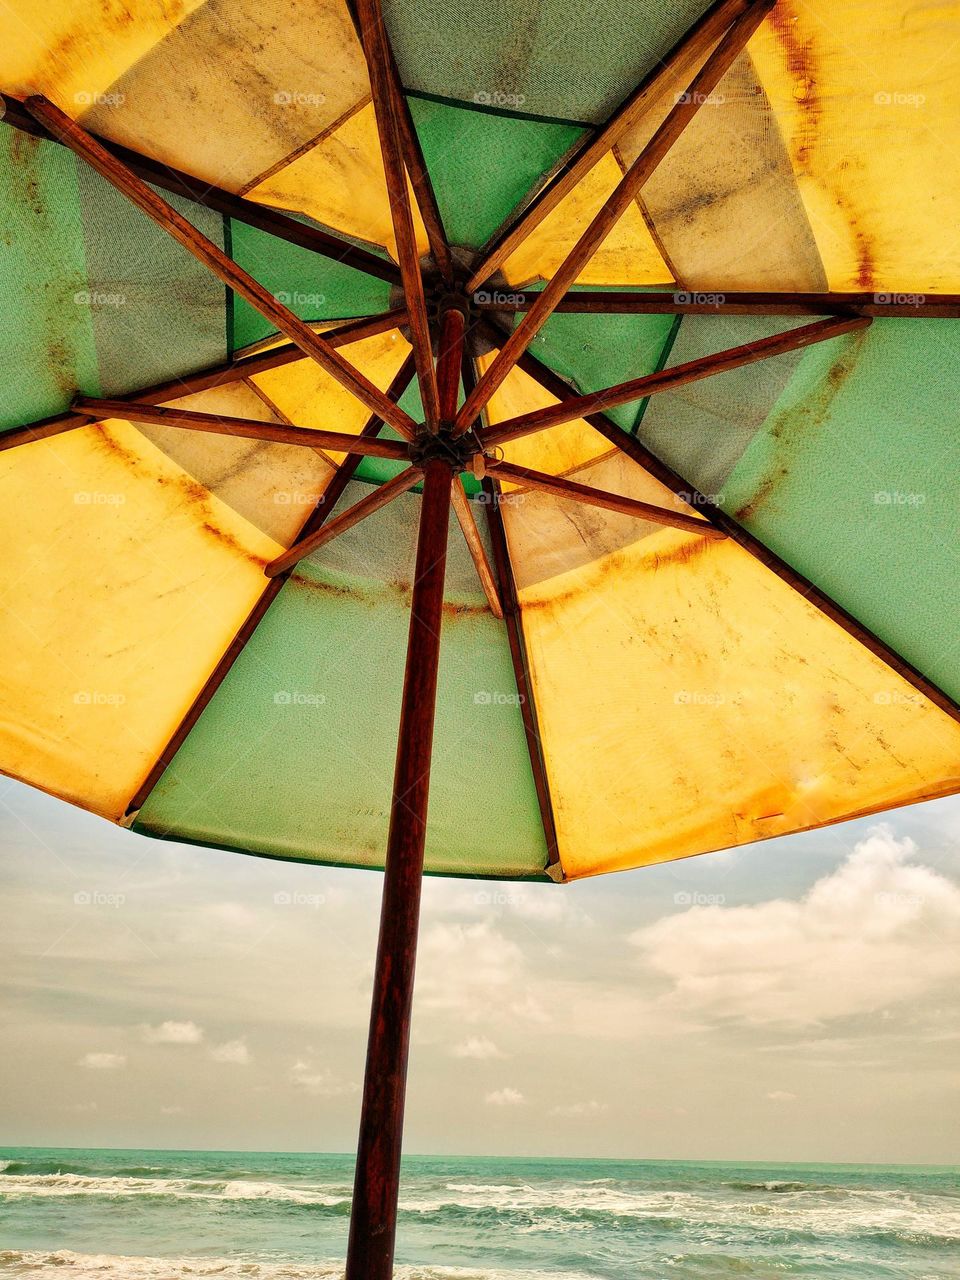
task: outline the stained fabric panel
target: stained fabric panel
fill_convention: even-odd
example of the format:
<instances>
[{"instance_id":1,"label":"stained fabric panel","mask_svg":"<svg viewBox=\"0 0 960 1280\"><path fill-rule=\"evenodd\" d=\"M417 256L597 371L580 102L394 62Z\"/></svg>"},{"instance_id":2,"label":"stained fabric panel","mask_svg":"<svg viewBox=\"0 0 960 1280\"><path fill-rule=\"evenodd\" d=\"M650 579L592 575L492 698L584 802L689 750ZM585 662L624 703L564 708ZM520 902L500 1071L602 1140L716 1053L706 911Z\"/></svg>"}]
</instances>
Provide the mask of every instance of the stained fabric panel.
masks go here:
<instances>
[{"instance_id":1,"label":"stained fabric panel","mask_svg":"<svg viewBox=\"0 0 960 1280\"><path fill-rule=\"evenodd\" d=\"M545 175L550 173L583 135L583 130L568 125L517 119L411 97L409 105L450 243L479 249Z\"/></svg>"},{"instance_id":2,"label":"stained fabric panel","mask_svg":"<svg viewBox=\"0 0 960 1280\"><path fill-rule=\"evenodd\" d=\"M451 100L487 106L514 114L540 116L575 122L602 122L708 7L702 0L685 0L668 6L644 0L628 6L609 0L574 9L564 0L493 0L481 7L458 0L396 0L385 8L385 18L405 87Z\"/></svg>"},{"instance_id":3,"label":"stained fabric panel","mask_svg":"<svg viewBox=\"0 0 960 1280\"><path fill-rule=\"evenodd\" d=\"M787 388L725 484L723 505L740 521L953 697L960 698L960 512L955 495L960 446L955 425L960 419L960 320L878 320L866 331L807 350Z\"/></svg>"},{"instance_id":4,"label":"stained fabric panel","mask_svg":"<svg viewBox=\"0 0 960 1280\"><path fill-rule=\"evenodd\" d=\"M299 446L275 444L260 440L184 430L173 426L140 425L139 430L205 488L274 541L289 546L334 475L334 467L324 454ZM284 421L249 383L237 382L168 402L184 410L277 423Z\"/></svg>"},{"instance_id":5,"label":"stained fabric panel","mask_svg":"<svg viewBox=\"0 0 960 1280\"><path fill-rule=\"evenodd\" d=\"M374 108L367 104L346 118L334 129L246 193L251 200L306 215L337 232L376 247L386 247L395 259L396 254L391 215L378 139ZM411 190L411 202L420 254L428 250L428 240Z\"/></svg>"},{"instance_id":6,"label":"stained fabric panel","mask_svg":"<svg viewBox=\"0 0 960 1280\"><path fill-rule=\"evenodd\" d=\"M748 53L744 53L726 74L643 188L641 199L676 279L699 290L779 290L820 291L828 285L780 130ZM694 71L689 65L673 78L673 94L666 85L657 102L620 142L616 151L626 166L633 162L668 112L676 95L685 92Z\"/></svg>"},{"instance_id":7,"label":"stained fabric panel","mask_svg":"<svg viewBox=\"0 0 960 1280\"><path fill-rule=\"evenodd\" d=\"M383 866L395 755L420 497L406 494L305 561L284 588L140 812L136 828L150 834L237 847L275 856L375 867ZM427 870L451 874L536 877L544 871L546 853L504 624L489 613L456 521L451 522L426 859ZM343 507L370 492L364 484L353 484L344 494Z\"/></svg>"},{"instance_id":8,"label":"stained fabric panel","mask_svg":"<svg viewBox=\"0 0 960 1280\"><path fill-rule=\"evenodd\" d=\"M787 147L805 209L830 288L912 292L957 291L960 287L955 228L960 218L960 153L955 142L960 106L960 49L956 37L960 6L953 2L924 6L908 0L807 0L802 4L781 0L749 45L749 51Z\"/></svg>"},{"instance_id":9,"label":"stained fabric panel","mask_svg":"<svg viewBox=\"0 0 960 1280\"><path fill-rule=\"evenodd\" d=\"M244 190L332 127L369 92L365 65L344 0L206 0L110 86L104 102L94 104L84 117L85 127L233 192Z\"/></svg>"},{"instance_id":10,"label":"stained fabric panel","mask_svg":"<svg viewBox=\"0 0 960 1280\"><path fill-rule=\"evenodd\" d=\"M91 307L82 303L88 289L75 160L66 150L0 125L0 185L6 220L6 241L0 254L0 284L4 298L17 299L17 321L3 326L7 358L0 387L0 427L19 426L65 410L77 386L92 395L100 392ZM29 291L22 287L25 279L33 282Z\"/></svg>"},{"instance_id":11,"label":"stained fabric panel","mask_svg":"<svg viewBox=\"0 0 960 1280\"><path fill-rule=\"evenodd\" d=\"M720 501L727 477L771 412L802 358L802 352L789 352L650 396L635 433L658 457L712 501ZM715 316L689 316L682 318L664 365L668 369L725 349L747 345L767 336L789 331L810 323L810 317L755 317L726 315L719 306ZM826 345L836 355L844 350L844 337L827 341Z\"/></svg>"},{"instance_id":12,"label":"stained fabric panel","mask_svg":"<svg viewBox=\"0 0 960 1280\"><path fill-rule=\"evenodd\" d=\"M11 0L0 9L0 46L3 50L3 89L19 97L42 92L75 119L87 111L95 101L108 93L110 86L201 4L203 0L141 0L121 6L106 4L91 6L87 0L59 0L54 5L45 0Z\"/></svg>"},{"instance_id":13,"label":"stained fabric panel","mask_svg":"<svg viewBox=\"0 0 960 1280\"><path fill-rule=\"evenodd\" d=\"M521 610L565 876L575 878L745 843L960 789L960 727L734 542L663 529L629 537L626 518L612 515L603 534L603 513L530 494L503 507L520 586ZM620 469L621 492L667 505L670 496L638 467ZM584 476L590 482L603 473L598 467Z\"/></svg>"},{"instance_id":14,"label":"stained fabric panel","mask_svg":"<svg viewBox=\"0 0 960 1280\"><path fill-rule=\"evenodd\" d=\"M8 774L117 820L264 587L263 566L280 547L212 495L128 423L110 422L0 453L0 537L5 551L0 568L0 640L5 656L0 673L0 768Z\"/></svg>"},{"instance_id":15,"label":"stained fabric panel","mask_svg":"<svg viewBox=\"0 0 960 1280\"><path fill-rule=\"evenodd\" d=\"M381 312L389 308L389 286L386 282L305 248L279 239L234 219L230 219L230 251L234 260L300 318L309 321L349 318ZM233 349L239 351L276 333L268 320L242 298L232 295L230 300L232 311Z\"/></svg>"},{"instance_id":16,"label":"stained fabric panel","mask_svg":"<svg viewBox=\"0 0 960 1280\"><path fill-rule=\"evenodd\" d=\"M8 207L7 241L0 259L0 273L10 296L19 298L18 324L10 326L9 340L18 357L8 363L0 390L0 412L4 426L20 426L67 409L76 392L110 395L148 385L226 360L226 290L204 266L67 149L0 125L0 177ZM216 245L225 247L220 216L195 204L172 197L173 206Z\"/></svg>"}]
</instances>

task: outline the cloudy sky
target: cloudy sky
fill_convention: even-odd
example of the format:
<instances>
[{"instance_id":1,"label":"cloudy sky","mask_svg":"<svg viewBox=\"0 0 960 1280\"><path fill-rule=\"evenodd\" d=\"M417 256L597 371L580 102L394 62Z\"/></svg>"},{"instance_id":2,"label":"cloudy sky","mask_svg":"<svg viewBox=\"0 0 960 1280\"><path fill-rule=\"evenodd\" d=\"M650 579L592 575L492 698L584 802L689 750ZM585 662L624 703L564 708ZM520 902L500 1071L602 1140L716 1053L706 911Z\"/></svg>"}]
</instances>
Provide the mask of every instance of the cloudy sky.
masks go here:
<instances>
[{"instance_id":1,"label":"cloudy sky","mask_svg":"<svg viewBox=\"0 0 960 1280\"><path fill-rule=\"evenodd\" d=\"M425 889L407 1125L407 1150L419 1152L952 1163L960 1140L960 800L947 800L815 833L565 887L429 880ZM138 838L5 779L0 781L0 895L5 944L0 989L4 1030L0 1070L0 1143L349 1151L354 1145L378 909L378 875L290 865Z\"/></svg>"}]
</instances>

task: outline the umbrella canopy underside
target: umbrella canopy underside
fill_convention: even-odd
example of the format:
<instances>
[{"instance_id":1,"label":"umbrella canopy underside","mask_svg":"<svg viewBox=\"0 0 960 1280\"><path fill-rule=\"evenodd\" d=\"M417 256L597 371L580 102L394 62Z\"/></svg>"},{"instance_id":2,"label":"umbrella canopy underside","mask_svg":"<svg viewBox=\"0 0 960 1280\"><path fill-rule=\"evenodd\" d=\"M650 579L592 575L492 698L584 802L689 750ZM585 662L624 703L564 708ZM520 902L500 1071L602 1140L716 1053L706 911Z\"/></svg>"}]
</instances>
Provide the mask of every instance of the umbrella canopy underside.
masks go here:
<instances>
[{"instance_id":1,"label":"umbrella canopy underside","mask_svg":"<svg viewBox=\"0 0 960 1280\"><path fill-rule=\"evenodd\" d=\"M960 5L779 3L577 280L577 289L670 292L679 304L666 314L553 314L529 349L539 364L581 395L809 323L810 316L728 314L725 295L745 291L867 293L881 313L868 328L608 409L608 418L654 459L647 468L582 418L502 445L505 460L683 513L705 496L920 675L911 680L734 538L714 539L503 482L497 499L467 475L471 504L490 560L500 519L520 626L493 616L455 519L450 534L425 869L440 874L562 880L668 860L813 827L960 790L956 463L960 454L960 319L922 318L926 296L960 290L959 48L953 39ZM421 494L413 489L299 563L246 637L245 623L270 585L263 569L295 541L345 455L113 418L0 451L0 769L145 834L318 863L383 866ZM366 69L348 9L340 0L12 1L0 11L1 90L15 100L42 93L89 131L254 204L328 230L386 267L398 257ZM113 397L208 370L283 342L271 325L67 148L8 119L0 128L4 350L0 429L7 433L67 412L75 396ZM703 16L703 2L573 5L567 0L497 0L468 8L453 0L395 0L385 15L407 100L449 239L467 262ZM315 329L397 307L389 274L334 260L211 207L172 194L173 207ZM628 133L512 253L485 290L508 326L559 266L683 90L696 66L682 68ZM359 434L370 412L312 360L297 357L161 401L195 411ZM406 329L384 328L342 348L356 368L385 391L411 352ZM515 368L489 400L491 426L558 401L527 368ZM365 457L335 505L339 513L403 469L394 458ZM418 424L425 417L415 382L398 401ZM912 300L917 315L884 317L882 306ZM418 251L431 246L417 217ZM669 488L665 467L690 487Z\"/></svg>"}]
</instances>

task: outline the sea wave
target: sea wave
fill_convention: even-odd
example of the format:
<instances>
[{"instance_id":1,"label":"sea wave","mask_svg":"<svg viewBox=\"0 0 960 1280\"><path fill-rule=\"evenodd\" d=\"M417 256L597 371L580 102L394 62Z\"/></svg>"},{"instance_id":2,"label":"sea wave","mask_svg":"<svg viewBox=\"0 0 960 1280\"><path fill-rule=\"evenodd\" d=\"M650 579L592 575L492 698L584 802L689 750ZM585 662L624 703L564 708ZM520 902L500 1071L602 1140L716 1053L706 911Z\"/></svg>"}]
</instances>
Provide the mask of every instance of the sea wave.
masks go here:
<instances>
[{"instance_id":1,"label":"sea wave","mask_svg":"<svg viewBox=\"0 0 960 1280\"><path fill-rule=\"evenodd\" d=\"M212 1180L179 1177L171 1178L114 1175L98 1176L59 1171L55 1173L11 1176L0 1172L0 1198L97 1196L111 1198L169 1198L179 1200L266 1201L348 1211L350 1200L348 1196L330 1194L319 1188L297 1187L271 1182L220 1179Z\"/></svg>"},{"instance_id":2,"label":"sea wave","mask_svg":"<svg viewBox=\"0 0 960 1280\"><path fill-rule=\"evenodd\" d=\"M344 1263L333 1261L309 1264L280 1262L264 1262L241 1258L164 1258L75 1253L69 1250L31 1251L0 1250L0 1276L21 1278L48 1277L54 1271L59 1280L201 1280L205 1277L216 1277L220 1280L343 1280ZM407 1265L394 1267L395 1280L596 1280L595 1276L585 1273L520 1270L463 1268Z\"/></svg>"},{"instance_id":3,"label":"sea wave","mask_svg":"<svg viewBox=\"0 0 960 1280\"><path fill-rule=\"evenodd\" d=\"M415 1179L407 1184L400 1199L400 1217L423 1225L458 1224L484 1232L502 1228L526 1233L604 1230L619 1232L642 1228L668 1234L690 1229L777 1234L796 1241L830 1237L885 1239L906 1245L960 1244L960 1206L954 1198L890 1188L849 1187L784 1180L727 1183L725 1187L698 1191L601 1182L540 1184ZM60 1171L53 1173L14 1173L0 1172L0 1201L84 1197L121 1201L209 1201L260 1213L307 1213L338 1217L350 1214L350 1194L341 1183L291 1183L243 1178L168 1177L112 1174L97 1176Z\"/></svg>"}]
</instances>

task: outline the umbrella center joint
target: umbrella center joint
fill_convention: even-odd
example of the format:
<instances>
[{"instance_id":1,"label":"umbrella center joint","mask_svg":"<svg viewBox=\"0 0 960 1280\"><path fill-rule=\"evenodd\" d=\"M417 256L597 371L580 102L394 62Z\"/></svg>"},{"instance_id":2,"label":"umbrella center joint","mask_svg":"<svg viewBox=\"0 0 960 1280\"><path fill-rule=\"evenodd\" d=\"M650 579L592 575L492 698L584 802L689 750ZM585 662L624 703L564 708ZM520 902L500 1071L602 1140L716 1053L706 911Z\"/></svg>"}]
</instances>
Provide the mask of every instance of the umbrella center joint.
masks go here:
<instances>
[{"instance_id":1,"label":"umbrella center joint","mask_svg":"<svg viewBox=\"0 0 960 1280\"><path fill-rule=\"evenodd\" d=\"M442 461L457 472L470 469L473 459L483 452L483 447L474 431L458 435L454 434L454 422L441 420L437 433L431 432L424 425L420 426L409 448L410 461L413 465L423 468L430 462Z\"/></svg>"}]
</instances>

